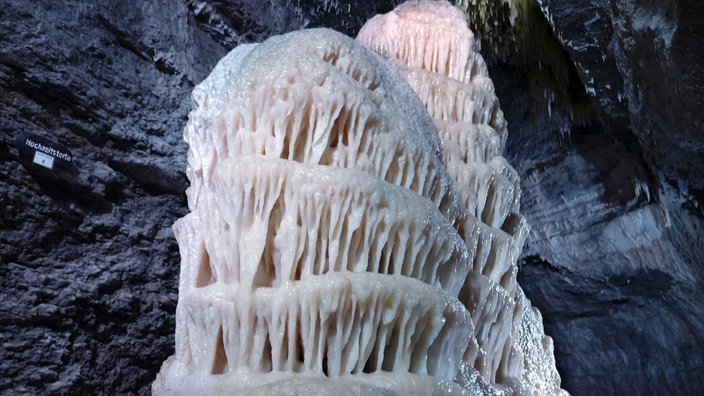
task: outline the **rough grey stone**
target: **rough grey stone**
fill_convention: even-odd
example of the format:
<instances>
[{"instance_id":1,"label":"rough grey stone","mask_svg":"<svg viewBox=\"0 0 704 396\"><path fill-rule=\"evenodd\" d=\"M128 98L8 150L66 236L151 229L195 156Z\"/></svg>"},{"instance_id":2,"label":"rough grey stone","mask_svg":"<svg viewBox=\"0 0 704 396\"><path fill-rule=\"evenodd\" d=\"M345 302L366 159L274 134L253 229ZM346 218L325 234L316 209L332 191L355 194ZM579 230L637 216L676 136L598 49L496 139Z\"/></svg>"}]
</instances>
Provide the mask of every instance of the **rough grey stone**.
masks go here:
<instances>
[{"instance_id":1,"label":"rough grey stone","mask_svg":"<svg viewBox=\"0 0 704 396\"><path fill-rule=\"evenodd\" d=\"M190 105L189 94L194 82L200 80L225 51L195 26L186 4L172 3L157 6L138 2L87 3L78 1L2 2L0 9L0 97L2 116L0 160L0 337L2 341L0 372L0 394L145 394L162 361L171 353L178 266L178 249L170 229L172 222L186 212L183 191L187 184L183 172L186 149L180 134ZM34 133L69 147L74 157L74 171L66 176L19 159L12 140L18 133Z\"/></svg>"}]
</instances>

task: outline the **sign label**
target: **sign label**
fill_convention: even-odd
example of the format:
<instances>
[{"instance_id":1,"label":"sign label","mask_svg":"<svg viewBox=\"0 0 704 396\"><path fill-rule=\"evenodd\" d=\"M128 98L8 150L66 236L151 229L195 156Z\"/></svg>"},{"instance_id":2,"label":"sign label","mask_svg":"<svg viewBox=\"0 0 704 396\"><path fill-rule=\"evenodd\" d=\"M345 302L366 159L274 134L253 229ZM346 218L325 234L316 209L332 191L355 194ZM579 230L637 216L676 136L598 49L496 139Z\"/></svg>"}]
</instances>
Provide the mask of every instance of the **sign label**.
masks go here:
<instances>
[{"instance_id":1,"label":"sign label","mask_svg":"<svg viewBox=\"0 0 704 396\"><path fill-rule=\"evenodd\" d=\"M66 160L64 161L70 162L72 158L67 149L63 153L60 148L56 148L49 145L45 145L39 142L34 141L31 135L25 139L25 145L36 150L37 153L43 153L59 159Z\"/></svg>"},{"instance_id":2,"label":"sign label","mask_svg":"<svg viewBox=\"0 0 704 396\"><path fill-rule=\"evenodd\" d=\"M36 151L33 160L33 162L49 169L53 169L54 159L54 158L39 151Z\"/></svg>"},{"instance_id":3,"label":"sign label","mask_svg":"<svg viewBox=\"0 0 704 396\"><path fill-rule=\"evenodd\" d=\"M21 157L35 164L50 170L59 171L71 170L72 166L73 157L71 153L65 146L38 135L26 133L21 133L14 137L14 142L19 151Z\"/></svg>"}]
</instances>

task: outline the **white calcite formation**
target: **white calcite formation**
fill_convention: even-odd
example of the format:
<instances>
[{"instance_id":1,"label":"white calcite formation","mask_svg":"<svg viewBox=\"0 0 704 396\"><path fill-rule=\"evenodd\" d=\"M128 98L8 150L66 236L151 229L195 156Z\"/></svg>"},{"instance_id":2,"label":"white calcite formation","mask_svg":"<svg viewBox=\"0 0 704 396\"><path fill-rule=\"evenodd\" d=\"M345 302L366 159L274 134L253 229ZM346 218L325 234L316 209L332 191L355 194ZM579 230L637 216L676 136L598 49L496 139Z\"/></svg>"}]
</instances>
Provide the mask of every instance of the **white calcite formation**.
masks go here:
<instances>
[{"instance_id":1,"label":"white calcite formation","mask_svg":"<svg viewBox=\"0 0 704 396\"><path fill-rule=\"evenodd\" d=\"M445 1L409 1L387 14L374 17L360 31L357 40L382 56L395 66L420 97L438 129L444 154L444 165L453 179L470 222L479 229L474 265L460 294L460 300L469 309L474 327L473 340L479 348L465 352L463 373L457 380L468 386L480 377L487 386L484 392L516 394L561 394L560 379L555 367L551 338L544 335L540 313L533 308L516 282L516 260L529 229L519 212L520 188L517 173L501 156L507 135L507 127L484 62L478 51L473 33L467 28L465 14ZM491 266L475 265L482 254L489 254ZM463 235L465 241L474 241L475 236Z\"/></svg>"},{"instance_id":2,"label":"white calcite formation","mask_svg":"<svg viewBox=\"0 0 704 396\"><path fill-rule=\"evenodd\" d=\"M159 395L225 395L332 394L346 395L538 393L560 389L548 339L543 335L541 321L517 286L515 262L528 228L517 213L519 191L515 172L500 156L506 137L506 126L480 56L474 51L473 39L465 24L445 26L452 34L418 26L416 17L386 32L384 18L373 19L358 40L397 62L400 71L353 39L326 29L305 30L271 38L261 44L241 45L226 56L193 92L195 105L183 134L188 146L188 214L173 225L182 256L176 323L176 351L164 364L152 390ZM413 13L409 6L389 15L400 20ZM374 45L369 32L399 47ZM440 18L448 10L419 8ZM428 33L412 35L415 28Z\"/></svg>"}]
</instances>

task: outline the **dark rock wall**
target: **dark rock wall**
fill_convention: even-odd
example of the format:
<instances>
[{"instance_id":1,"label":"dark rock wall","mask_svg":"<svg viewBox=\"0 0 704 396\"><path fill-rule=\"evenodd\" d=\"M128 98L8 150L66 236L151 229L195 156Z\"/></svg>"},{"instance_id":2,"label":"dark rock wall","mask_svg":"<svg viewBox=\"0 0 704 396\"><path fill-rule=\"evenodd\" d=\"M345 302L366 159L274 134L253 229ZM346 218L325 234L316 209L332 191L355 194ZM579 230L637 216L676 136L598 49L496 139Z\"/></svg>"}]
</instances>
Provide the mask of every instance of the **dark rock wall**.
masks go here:
<instances>
[{"instance_id":1,"label":"dark rock wall","mask_svg":"<svg viewBox=\"0 0 704 396\"><path fill-rule=\"evenodd\" d=\"M149 386L164 359L172 353L179 255L170 227L185 212L185 146L180 137L190 106L190 91L231 47L302 27L331 26L352 36L370 15L387 11L398 1L173 1L169 2L101 1L0 1L0 369L0 395L71 394L149 394ZM696 394L704 392L704 313L701 307L704 266L703 164L702 83L702 6L696 1L584 0L565 2L543 0L539 3L573 68L579 87L590 99L595 116L574 125L569 136L554 132L565 125L547 119L536 124L525 103L540 104L528 94L529 79L515 65L499 64L491 72L510 124L509 157L523 177L523 209L534 229L522 257L521 283L544 315L547 332L554 337L558 364L566 388L575 394ZM13 140L20 133L33 133L67 146L74 158L71 172L53 172L21 158Z\"/></svg>"},{"instance_id":2,"label":"dark rock wall","mask_svg":"<svg viewBox=\"0 0 704 396\"><path fill-rule=\"evenodd\" d=\"M537 134L529 131L530 145L510 147L523 178L522 210L530 220L533 230L524 249L518 280L528 296L542 311L546 332L554 338L557 364L565 388L575 395L700 394L704 387L704 351L701 264L704 260L704 220L683 207L672 191L663 194L662 202L651 202L642 194L636 198L630 182L622 187L634 197L629 201L615 202L607 197L609 177L575 147L556 140L553 133ZM588 142L591 147L610 144L603 134L575 131L572 145ZM620 155L619 151L602 149L605 156Z\"/></svg>"},{"instance_id":3,"label":"dark rock wall","mask_svg":"<svg viewBox=\"0 0 704 396\"><path fill-rule=\"evenodd\" d=\"M225 51L194 25L193 16L185 4L152 5L140 2L106 2L102 4L78 1L6 2L0 2L0 96L2 120L0 136L0 295L0 394L144 394L157 369L173 348L173 314L177 298L178 250L170 228L174 220L186 212L183 192L187 184L184 174L186 148L179 135L190 107L189 94L195 81L199 81ZM65 145L73 154L74 172L65 176L18 159L12 139L19 133L34 133Z\"/></svg>"},{"instance_id":4,"label":"dark rock wall","mask_svg":"<svg viewBox=\"0 0 704 396\"><path fill-rule=\"evenodd\" d=\"M521 89L523 77L509 71L503 79L494 77L510 127L509 158L522 176L523 211L534 228L525 248L519 279L527 294L543 313L546 331L554 337L557 363L565 388L576 395L674 394L691 395L704 393L704 270L704 217L701 186L704 181L703 113L704 93L704 53L693 48L704 48L701 23L704 4L696 1L577 0L573 1L539 0L541 9L575 68L595 110L594 117L574 122L569 135L556 134L549 121L539 126L525 124L523 102L531 100Z\"/></svg>"},{"instance_id":5,"label":"dark rock wall","mask_svg":"<svg viewBox=\"0 0 704 396\"><path fill-rule=\"evenodd\" d=\"M664 2L655 0L625 1L609 0L606 8L613 22L614 37L613 49L626 89L633 130L646 150L648 158L663 174L666 182L677 185L679 189L695 197L700 201L704 198L704 179L702 172L704 165L704 114L702 110L704 101L704 53L702 44L704 40L704 6L700 0L681 0Z\"/></svg>"}]
</instances>

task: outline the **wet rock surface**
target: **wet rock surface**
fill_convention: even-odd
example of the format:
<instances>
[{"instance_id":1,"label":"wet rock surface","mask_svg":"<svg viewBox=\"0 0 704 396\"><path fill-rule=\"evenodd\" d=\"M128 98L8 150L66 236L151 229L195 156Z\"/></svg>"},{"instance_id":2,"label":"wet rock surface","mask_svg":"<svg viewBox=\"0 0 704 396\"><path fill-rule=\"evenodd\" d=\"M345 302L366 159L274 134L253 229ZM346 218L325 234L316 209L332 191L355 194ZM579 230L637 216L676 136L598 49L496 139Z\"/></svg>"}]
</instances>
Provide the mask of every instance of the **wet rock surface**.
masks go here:
<instances>
[{"instance_id":1,"label":"wet rock surface","mask_svg":"<svg viewBox=\"0 0 704 396\"><path fill-rule=\"evenodd\" d=\"M700 21L704 7L691 1L656 2L644 1L584 1L564 2L541 0L541 6L562 46L570 56L597 113L597 119L572 128L571 134L560 140L547 131L527 127L513 105L510 152L515 156L512 161L522 175L523 208L534 229L526 245L519 282L544 315L546 332L554 337L557 363L566 389L577 395L620 394L700 394L704 388L702 377L704 370L704 311L701 306L704 271L704 226L701 191L704 152L701 140L704 53L691 51L695 42L702 44ZM504 111L510 102L520 103L513 88L504 86Z\"/></svg>"},{"instance_id":2,"label":"wet rock surface","mask_svg":"<svg viewBox=\"0 0 704 396\"><path fill-rule=\"evenodd\" d=\"M543 314L545 329L554 339L557 364L565 389L576 395L623 394L699 394L704 387L702 380L704 357L702 353L704 318L700 302L703 296L701 263L704 259L704 220L681 205L681 198L669 189L661 195L659 202L651 202L644 193L637 195L630 183L624 182L618 195L609 193L609 184L615 184L611 173L601 171L574 148L561 142L549 142L555 137L548 135L542 154L531 153L529 158L522 148L512 147L513 153L523 153L521 165L523 197L522 203L533 228L523 252L518 280L533 303ZM534 130L529 138L535 141Z\"/></svg>"},{"instance_id":3,"label":"wet rock surface","mask_svg":"<svg viewBox=\"0 0 704 396\"><path fill-rule=\"evenodd\" d=\"M181 1L156 5L139 2L0 1L0 299L0 394L149 394L149 386L164 359L172 353L179 261L178 248L170 228L174 220L186 213L185 145L181 137L190 105L190 91L229 49L242 42L259 41L273 34L304 27L329 26L353 35L369 15L390 10L393 2L281 2L267 8L261 2ZM704 187L703 62L702 5L696 1L585 0L564 2L542 0L541 6L563 48L570 56L596 111L594 118L573 127L570 135L559 135L549 121L537 126L526 114L527 80L514 67L498 65L490 71L509 123L508 158L522 176L523 211L534 229L524 250L519 281L545 318L546 332L555 339L556 359L566 388L575 395L618 394L700 394L704 389L704 311L701 307L704 273ZM70 172L55 172L20 157L13 138L21 133L37 134L67 147L73 156Z\"/></svg>"}]
</instances>

